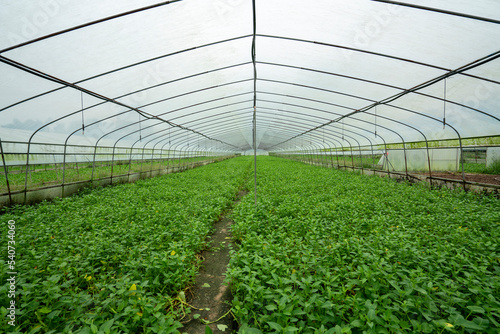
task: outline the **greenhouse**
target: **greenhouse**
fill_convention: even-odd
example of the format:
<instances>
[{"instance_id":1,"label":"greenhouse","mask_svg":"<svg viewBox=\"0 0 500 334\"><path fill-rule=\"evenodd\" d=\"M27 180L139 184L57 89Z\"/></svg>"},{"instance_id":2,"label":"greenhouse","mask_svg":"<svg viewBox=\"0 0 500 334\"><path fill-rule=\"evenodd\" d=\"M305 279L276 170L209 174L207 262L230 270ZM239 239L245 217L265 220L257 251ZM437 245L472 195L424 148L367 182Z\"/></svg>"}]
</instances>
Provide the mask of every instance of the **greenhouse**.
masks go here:
<instances>
[{"instance_id":1,"label":"greenhouse","mask_svg":"<svg viewBox=\"0 0 500 334\"><path fill-rule=\"evenodd\" d=\"M0 4L0 156L0 201L3 253L0 332L29 333L496 333L500 332L500 4L497 0L314 0L229 0L111 1L23 0Z\"/></svg>"}]
</instances>

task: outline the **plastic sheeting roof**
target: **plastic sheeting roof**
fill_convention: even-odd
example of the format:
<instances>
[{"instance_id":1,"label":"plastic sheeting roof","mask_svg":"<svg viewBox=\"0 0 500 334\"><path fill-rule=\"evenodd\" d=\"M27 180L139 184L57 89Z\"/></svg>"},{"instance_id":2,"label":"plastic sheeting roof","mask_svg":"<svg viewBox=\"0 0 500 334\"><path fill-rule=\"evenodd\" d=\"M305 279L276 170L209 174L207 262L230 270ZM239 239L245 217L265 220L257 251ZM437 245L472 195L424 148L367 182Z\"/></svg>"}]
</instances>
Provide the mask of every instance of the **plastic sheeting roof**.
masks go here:
<instances>
[{"instance_id":1,"label":"plastic sheeting roof","mask_svg":"<svg viewBox=\"0 0 500 334\"><path fill-rule=\"evenodd\" d=\"M131 145L139 140L149 147L161 143L195 144L202 148L244 151L253 147L254 103L256 148L270 151L314 144L319 148L500 135L500 2L496 0L433 0L407 1L331 0L257 0L254 7L250 0L121 1L89 1L43 0L3 2L0 14L0 139L5 140L95 145L105 143Z\"/></svg>"}]
</instances>

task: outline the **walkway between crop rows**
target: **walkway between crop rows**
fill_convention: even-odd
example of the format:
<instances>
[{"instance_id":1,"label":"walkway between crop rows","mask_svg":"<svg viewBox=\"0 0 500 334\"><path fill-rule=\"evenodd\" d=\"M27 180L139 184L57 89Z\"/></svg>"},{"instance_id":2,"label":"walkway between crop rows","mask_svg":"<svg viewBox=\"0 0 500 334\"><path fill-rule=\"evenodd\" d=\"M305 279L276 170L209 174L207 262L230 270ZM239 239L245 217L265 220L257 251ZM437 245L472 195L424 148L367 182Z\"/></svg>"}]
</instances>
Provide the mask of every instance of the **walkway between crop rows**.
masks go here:
<instances>
[{"instance_id":1,"label":"walkway between crop rows","mask_svg":"<svg viewBox=\"0 0 500 334\"><path fill-rule=\"evenodd\" d=\"M214 225L215 231L211 237L211 247L200 254L204 260L202 267L196 279L196 283L192 290L192 297L187 303L193 306L189 321L184 327L180 329L181 333L196 334L205 334L207 322L213 333L230 333L238 328L231 313L230 314L232 297L230 286L224 282L226 273L230 258L229 252L233 246L230 229L232 222L228 217L231 211L229 211ZM247 193L243 191L239 191L238 196L233 205L233 208Z\"/></svg>"}]
</instances>

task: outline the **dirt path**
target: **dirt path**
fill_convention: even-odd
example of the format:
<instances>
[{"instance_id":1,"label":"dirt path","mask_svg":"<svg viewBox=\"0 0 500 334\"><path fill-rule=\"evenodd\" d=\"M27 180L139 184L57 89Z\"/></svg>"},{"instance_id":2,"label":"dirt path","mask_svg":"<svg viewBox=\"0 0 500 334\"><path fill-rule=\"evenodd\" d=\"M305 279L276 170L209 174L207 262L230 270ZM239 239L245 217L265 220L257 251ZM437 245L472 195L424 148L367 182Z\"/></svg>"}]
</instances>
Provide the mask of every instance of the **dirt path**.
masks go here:
<instances>
[{"instance_id":1,"label":"dirt path","mask_svg":"<svg viewBox=\"0 0 500 334\"><path fill-rule=\"evenodd\" d=\"M229 263L230 257L229 253L233 245L231 238L230 228L232 221L226 217L230 213L226 213L221 220L214 225L215 231L211 238L211 245L210 249L203 251L201 255L205 259L196 280L196 285L193 287L191 296L187 296L189 304L197 308L192 310L190 317L190 321L180 329L181 333L196 334L205 334L206 322L210 322L209 326L213 333L231 333L237 329L237 324L230 312L232 296L230 286L224 282L226 270ZM240 191L234 205L236 205L247 192Z\"/></svg>"}]
</instances>

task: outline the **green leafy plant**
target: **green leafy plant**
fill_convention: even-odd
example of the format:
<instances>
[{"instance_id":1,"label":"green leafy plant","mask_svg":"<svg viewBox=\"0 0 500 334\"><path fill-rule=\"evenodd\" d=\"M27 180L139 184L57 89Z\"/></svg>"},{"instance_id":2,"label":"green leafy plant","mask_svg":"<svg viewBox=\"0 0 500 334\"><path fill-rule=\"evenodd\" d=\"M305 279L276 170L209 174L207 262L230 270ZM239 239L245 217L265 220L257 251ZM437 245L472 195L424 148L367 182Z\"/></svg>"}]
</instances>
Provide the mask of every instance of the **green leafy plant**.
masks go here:
<instances>
[{"instance_id":1,"label":"green leafy plant","mask_svg":"<svg viewBox=\"0 0 500 334\"><path fill-rule=\"evenodd\" d=\"M499 200L493 197L483 197L462 191L432 190L420 184L410 185L387 179L342 172L275 158L258 158L259 181L258 206L254 206L252 192L234 209L232 230L237 246L232 252L229 274L233 290L233 311L241 324L241 333L256 330L266 333L438 333L444 332L465 333L497 333L500 328L500 219Z\"/></svg>"},{"instance_id":2,"label":"green leafy plant","mask_svg":"<svg viewBox=\"0 0 500 334\"><path fill-rule=\"evenodd\" d=\"M17 225L16 244L17 248L16 269L18 275L16 302L18 309L15 331L27 333L117 333L177 333L183 319L191 310L185 299L183 290L192 283L200 261L196 255L207 246L205 241L222 212L230 206L248 170L249 161L245 159L233 159L179 173L107 188L87 190L78 196L46 202L33 206L19 206L8 209L2 217L3 224L12 219ZM5 264L1 267L0 306L0 332L13 331L7 320L7 269ZM2 233L0 240L6 246L7 233Z\"/></svg>"}]
</instances>

